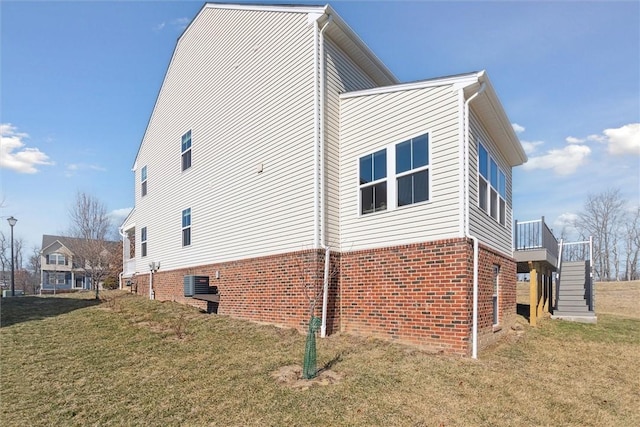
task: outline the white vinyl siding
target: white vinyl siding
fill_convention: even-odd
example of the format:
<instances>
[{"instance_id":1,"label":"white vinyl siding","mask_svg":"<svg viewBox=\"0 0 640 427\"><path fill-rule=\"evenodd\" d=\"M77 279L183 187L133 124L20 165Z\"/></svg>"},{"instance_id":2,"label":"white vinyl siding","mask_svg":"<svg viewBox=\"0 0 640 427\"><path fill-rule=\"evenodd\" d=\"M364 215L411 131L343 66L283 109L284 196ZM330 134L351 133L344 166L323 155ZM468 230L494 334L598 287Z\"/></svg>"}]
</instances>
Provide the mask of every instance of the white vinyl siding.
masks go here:
<instances>
[{"instance_id":1,"label":"white vinyl siding","mask_svg":"<svg viewBox=\"0 0 640 427\"><path fill-rule=\"evenodd\" d=\"M485 244L510 256L512 252L512 171L503 157L498 151L485 129L479 121L476 115L471 108L470 125L469 158L469 192L470 202L469 210L470 222L469 226L471 234L477 237ZM479 142L487 149L489 157L493 159L505 176L504 188L505 194L504 225L499 224L500 218L490 217L491 208L488 204L492 201L487 197L487 211L481 208L478 196L480 192L478 174L478 146ZM490 194L491 184L487 190Z\"/></svg>"},{"instance_id":2,"label":"white vinyl siding","mask_svg":"<svg viewBox=\"0 0 640 427\"><path fill-rule=\"evenodd\" d=\"M313 179L312 166L314 138L313 123L313 25L308 25L307 14L227 9L206 6L178 41L138 154L137 163L155 170L153 197L142 200L136 193L136 219L153 230L153 261L161 262L164 270L301 250L313 242ZM192 130L192 166L187 173L182 173L178 147L182 136L188 129ZM190 246L182 247L181 222L176 218L186 205L196 212L191 223L193 233ZM137 254L137 271L146 271L148 260L142 262ZM256 173L260 164L263 172Z\"/></svg>"},{"instance_id":3,"label":"white vinyl siding","mask_svg":"<svg viewBox=\"0 0 640 427\"><path fill-rule=\"evenodd\" d=\"M368 76L334 43L329 38L325 38L326 76L325 121L326 167L326 184L327 190L326 194L327 214L327 244L336 248L340 241L339 215L340 211L339 177L340 153L340 103L339 94L350 91L368 89L376 86L375 82Z\"/></svg>"},{"instance_id":4,"label":"white vinyl siding","mask_svg":"<svg viewBox=\"0 0 640 427\"><path fill-rule=\"evenodd\" d=\"M343 250L355 250L421 242L445 238L459 237L459 132L458 99L450 84L437 87L423 88L360 96L344 96L341 100L341 146L340 159L341 241ZM363 156L385 148L393 147L414 137L429 134L429 177L430 181L429 201L369 215L359 215L359 190L358 169L359 159ZM397 185L389 177L389 185ZM395 177L395 169L388 175Z\"/></svg>"}]
</instances>

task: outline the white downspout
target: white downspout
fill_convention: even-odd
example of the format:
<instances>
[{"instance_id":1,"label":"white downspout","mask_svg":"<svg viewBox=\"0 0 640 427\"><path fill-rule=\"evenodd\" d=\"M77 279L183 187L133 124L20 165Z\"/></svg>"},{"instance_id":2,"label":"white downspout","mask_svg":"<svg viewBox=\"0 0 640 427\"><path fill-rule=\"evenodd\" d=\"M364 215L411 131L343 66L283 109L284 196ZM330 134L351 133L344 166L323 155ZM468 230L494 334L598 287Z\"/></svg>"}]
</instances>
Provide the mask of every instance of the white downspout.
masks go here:
<instances>
[{"instance_id":1,"label":"white downspout","mask_svg":"<svg viewBox=\"0 0 640 427\"><path fill-rule=\"evenodd\" d=\"M153 270L150 270L149 273L149 299L152 300L154 299L153 286Z\"/></svg>"},{"instance_id":2,"label":"white downspout","mask_svg":"<svg viewBox=\"0 0 640 427\"><path fill-rule=\"evenodd\" d=\"M324 278L323 297L322 314L321 333L321 337L326 337L327 306L328 298L328 293L330 262L330 249L327 245L325 248L325 255Z\"/></svg>"},{"instance_id":3,"label":"white downspout","mask_svg":"<svg viewBox=\"0 0 640 427\"><path fill-rule=\"evenodd\" d=\"M125 240L125 234L122 228L123 227L118 227L118 232L121 237L122 241L122 250L123 270L124 270L124 256L126 248L125 247L125 243L124 238ZM122 270L119 274L119 289L122 290L123 288L122 279L124 272Z\"/></svg>"},{"instance_id":4,"label":"white downspout","mask_svg":"<svg viewBox=\"0 0 640 427\"><path fill-rule=\"evenodd\" d=\"M313 199L314 219L314 228L313 245L314 249L319 248L319 202L319 177L318 173L319 163L319 123L320 121L318 103L319 105L319 69L318 71L319 57L318 47L319 43L319 34L318 21L314 20L314 59L313 63L314 69L314 141L313 150L314 148L313 162L314 180L313 187L314 195Z\"/></svg>"},{"instance_id":5,"label":"white downspout","mask_svg":"<svg viewBox=\"0 0 640 427\"><path fill-rule=\"evenodd\" d=\"M326 328L328 297L330 259L330 250L326 243L326 191L325 187L326 177L325 164L326 160L325 151L325 77L325 71L324 36L324 32L332 21L332 17L330 14L319 34L319 58L320 62L319 71L319 126L318 131L319 135L320 155L319 171L320 179L319 185L320 195L320 202L318 212L320 216L320 222L318 232L321 247L325 247L325 265L323 285L322 320L321 321L321 337L326 337Z\"/></svg>"},{"instance_id":6,"label":"white downspout","mask_svg":"<svg viewBox=\"0 0 640 427\"><path fill-rule=\"evenodd\" d=\"M464 193L465 209L465 233L466 237L472 239L474 255L473 258L473 302L472 325L472 358L477 360L478 354L478 279L479 257L479 243L478 239L470 234L469 193L469 148L470 136L469 103L473 100L485 90L486 84L482 82L479 90L468 99L464 105L465 128L464 159L465 189Z\"/></svg>"}]
</instances>

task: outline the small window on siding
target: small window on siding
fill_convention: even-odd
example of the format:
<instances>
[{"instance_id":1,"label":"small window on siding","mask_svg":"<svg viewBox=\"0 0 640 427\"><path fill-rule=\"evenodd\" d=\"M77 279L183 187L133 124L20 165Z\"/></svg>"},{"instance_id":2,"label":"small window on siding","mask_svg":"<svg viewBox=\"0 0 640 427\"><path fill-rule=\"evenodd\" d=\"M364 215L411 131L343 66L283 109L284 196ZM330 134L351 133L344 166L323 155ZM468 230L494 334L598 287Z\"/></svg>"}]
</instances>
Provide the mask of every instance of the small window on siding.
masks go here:
<instances>
[{"instance_id":1,"label":"small window on siding","mask_svg":"<svg viewBox=\"0 0 640 427\"><path fill-rule=\"evenodd\" d=\"M387 206L387 166L386 149L361 157L359 161L360 201L360 214L366 214L386 210Z\"/></svg>"},{"instance_id":2,"label":"small window on siding","mask_svg":"<svg viewBox=\"0 0 640 427\"><path fill-rule=\"evenodd\" d=\"M147 166L144 166L141 170L141 196L143 197L147 195Z\"/></svg>"},{"instance_id":3,"label":"small window on siding","mask_svg":"<svg viewBox=\"0 0 640 427\"><path fill-rule=\"evenodd\" d=\"M147 227L143 227L141 230L141 256L146 258L147 254Z\"/></svg>"},{"instance_id":4,"label":"small window on siding","mask_svg":"<svg viewBox=\"0 0 640 427\"><path fill-rule=\"evenodd\" d=\"M191 137L191 130L190 130L184 134L181 139L182 140L181 144L182 154L181 159L182 171L188 170L191 166L191 146L192 142Z\"/></svg>"},{"instance_id":5,"label":"small window on siding","mask_svg":"<svg viewBox=\"0 0 640 427\"><path fill-rule=\"evenodd\" d=\"M397 206L404 206L429 200L429 164L428 133L396 145L396 166L397 188Z\"/></svg>"},{"instance_id":6,"label":"small window on siding","mask_svg":"<svg viewBox=\"0 0 640 427\"><path fill-rule=\"evenodd\" d=\"M182 211L182 246L191 246L191 207Z\"/></svg>"}]
</instances>

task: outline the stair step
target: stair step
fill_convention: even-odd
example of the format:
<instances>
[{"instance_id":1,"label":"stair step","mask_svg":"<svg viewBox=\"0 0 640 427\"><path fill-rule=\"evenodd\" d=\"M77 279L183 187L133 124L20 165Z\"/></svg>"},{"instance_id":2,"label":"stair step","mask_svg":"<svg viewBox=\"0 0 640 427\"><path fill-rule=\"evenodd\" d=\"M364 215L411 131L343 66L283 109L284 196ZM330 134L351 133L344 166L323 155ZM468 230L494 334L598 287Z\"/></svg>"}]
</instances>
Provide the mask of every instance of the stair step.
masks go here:
<instances>
[{"instance_id":1,"label":"stair step","mask_svg":"<svg viewBox=\"0 0 640 427\"><path fill-rule=\"evenodd\" d=\"M572 290L562 291L558 293L558 298L561 299L566 296L574 297L578 296L583 298L585 297L585 293L584 289L580 290Z\"/></svg>"},{"instance_id":2,"label":"stair step","mask_svg":"<svg viewBox=\"0 0 640 427\"><path fill-rule=\"evenodd\" d=\"M585 297L583 293L579 295L572 295L564 293L562 293L558 298L558 300L565 301L585 301Z\"/></svg>"},{"instance_id":3,"label":"stair step","mask_svg":"<svg viewBox=\"0 0 640 427\"><path fill-rule=\"evenodd\" d=\"M587 308L586 304L578 305L562 304L558 303L557 308L558 311L564 312L568 312L585 313L589 311L588 306Z\"/></svg>"}]
</instances>

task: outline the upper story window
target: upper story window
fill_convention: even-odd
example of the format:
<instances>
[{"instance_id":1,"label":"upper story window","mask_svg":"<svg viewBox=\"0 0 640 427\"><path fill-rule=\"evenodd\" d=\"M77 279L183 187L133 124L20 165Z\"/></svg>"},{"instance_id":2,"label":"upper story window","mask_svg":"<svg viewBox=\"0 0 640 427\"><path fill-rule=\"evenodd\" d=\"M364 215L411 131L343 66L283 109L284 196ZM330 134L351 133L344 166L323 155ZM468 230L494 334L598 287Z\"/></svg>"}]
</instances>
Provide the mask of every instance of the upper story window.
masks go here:
<instances>
[{"instance_id":1,"label":"upper story window","mask_svg":"<svg viewBox=\"0 0 640 427\"><path fill-rule=\"evenodd\" d=\"M47 264L52 265L67 265L67 260L65 255L60 253L54 253L47 255Z\"/></svg>"},{"instance_id":2,"label":"upper story window","mask_svg":"<svg viewBox=\"0 0 640 427\"><path fill-rule=\"evenodd\" d=\"M184 134L181 139L182 140L181 145L181 149L182 155L181 159L182 171L184 171L191 167L191 143L192 145L191 136L191 130L190 130Z\"/></svg>"},{"instance_id":3,"label":"upper story window","mask_svg":"<svg viewBox=\"0 0 640 427\"><path fill-rule=\"evenodd\" d=\"M141 196L143 196L143 197L147 195L147 166L144 166L141 170Z\"/></svg>"},{"instance_id":4,"label":"upper story window","mask_svg":"<svg viewBox=\"0 0 640 427\"><path fill-rule=\"evenodd\" d=\"M427 201L429 197L429 164L428 141L428 133L403 142L396 145L396 167L397 189L397 205L402 206Z\"/></svg>"},{"instance_id":5,"label":"upper story window","mask_svg":"<svg viewBox=\"0 0 640 427\"><path fill-rule=\"evenodd\" d=\"M191 246L191 207L182 211L182 246Z\"/></svg>"},{"instance_id":6,"label":"upper story window","mask_svg":"<svg viewBox=\"0 0 640 427\"><path fill-rule=\"evenodd\" d=\"M360 210L361 214L366 214L379 211L386 210L387 206L387 157L386 148L377 152L361 157L359 161L360 202Z\"/></svg>"},{"instance_id":7,"label":"upper story window","mask_svg":"<svg viewBox=\"0 0 640 427\"><path fill-rule=\"evenodd\" d=\"M479 207L502 225L506 225L506 175L499 167L496 161L489 154L486 148L480 143L478 149L478 191Z\"/></svg>"},{"instance_id":8,"label":"upper story window","mask_svg":"<svg viewBox=\"0 0 640 427\"><path fill-rule=\"evenodd\" d=\"M147 227L142 227L141 230L141 256L146 258L147 254Z\"/></svg>"}]
</instances>

